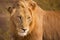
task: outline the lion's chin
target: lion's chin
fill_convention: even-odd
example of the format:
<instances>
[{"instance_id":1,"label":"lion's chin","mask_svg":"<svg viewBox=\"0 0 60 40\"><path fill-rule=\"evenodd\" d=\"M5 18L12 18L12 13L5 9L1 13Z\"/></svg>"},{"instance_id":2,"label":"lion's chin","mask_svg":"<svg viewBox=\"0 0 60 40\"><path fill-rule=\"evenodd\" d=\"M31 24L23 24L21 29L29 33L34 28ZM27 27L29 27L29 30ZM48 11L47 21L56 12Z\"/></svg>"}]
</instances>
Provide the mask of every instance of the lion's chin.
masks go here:
<instances>
[{"instance_id":1,"label":"lion's chin","mask_svg":"<svg viewBox=\"0 0 60 40\"><path fill-rule=\"evenodd\" d=\"M18 35L23 37L27 35L27 32L23 33L18 32Z\"/></svg>"}]
</instances>

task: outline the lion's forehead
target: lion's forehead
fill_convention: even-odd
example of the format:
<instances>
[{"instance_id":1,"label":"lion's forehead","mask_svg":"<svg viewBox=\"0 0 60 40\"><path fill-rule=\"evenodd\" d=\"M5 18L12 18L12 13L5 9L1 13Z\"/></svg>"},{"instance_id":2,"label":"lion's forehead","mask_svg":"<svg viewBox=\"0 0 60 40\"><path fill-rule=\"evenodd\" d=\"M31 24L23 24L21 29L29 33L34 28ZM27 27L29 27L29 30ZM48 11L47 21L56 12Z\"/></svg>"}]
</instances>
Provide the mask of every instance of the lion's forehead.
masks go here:
<instances>
[{"instance_id":1,"label":"lion's forehead","mask_svg":"<svg viewBox=\"0 0 60 40\"><path fill-rule=\"evenodd\" d=\"M16 10L15 15L20 16L26 17L27 16L31 16L31 11L28 10L30 9L24 9L20 8Z\"/></svg>"}]
</instances>

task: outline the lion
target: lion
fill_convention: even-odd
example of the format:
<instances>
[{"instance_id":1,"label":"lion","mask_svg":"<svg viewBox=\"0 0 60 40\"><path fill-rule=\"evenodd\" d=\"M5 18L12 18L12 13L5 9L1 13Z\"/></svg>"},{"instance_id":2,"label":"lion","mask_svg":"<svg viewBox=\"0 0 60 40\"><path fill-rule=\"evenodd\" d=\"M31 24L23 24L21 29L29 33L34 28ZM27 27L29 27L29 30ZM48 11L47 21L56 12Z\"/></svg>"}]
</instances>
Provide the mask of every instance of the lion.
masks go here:
<instances>
[{"instance_id":1,"label":"lion","mask_svg":"<svg viewBox=\"0 0 60 40\"><path fill-rule=\"evenodd\" d=\"M10 30L13 32L11 34L13 35L12 38L14 40L42 40L43 32L43 18L44 14L45 14L43 9L40 8L37 4L37 3L32 0L18 0L20 1L16 1L16 2L13 6L9 7L8 6L8 10L10 14L11 25ZM14 33L15 33L16 34L14 34Z\"/></svg>"},{"instance_id":2,"label":"lion","mask_svg":"<svg viewBox=\"0 0 60 40\"><path fill-rule=\"evenodd\" d=\"M14 4L14 2L10 4L11 3L3 3L3 5L1 1L0 5L0 40L60 40L60 12L58 11L45 11L38 6L37 3L32 0L17 0Z\"/></svg>"},{"instance_id":3,"label":"lion","mask_svg":"<svg viewBox=\"0 0 60 40\"><path fill-rule=\"evenodd\" d=\"M60 11L45 11L46 13L44 16L43 21L44 19L43 24L44 33L42 34L44 34L43 36L43 40L60 40Z\"/></svg>"}]
</instances>

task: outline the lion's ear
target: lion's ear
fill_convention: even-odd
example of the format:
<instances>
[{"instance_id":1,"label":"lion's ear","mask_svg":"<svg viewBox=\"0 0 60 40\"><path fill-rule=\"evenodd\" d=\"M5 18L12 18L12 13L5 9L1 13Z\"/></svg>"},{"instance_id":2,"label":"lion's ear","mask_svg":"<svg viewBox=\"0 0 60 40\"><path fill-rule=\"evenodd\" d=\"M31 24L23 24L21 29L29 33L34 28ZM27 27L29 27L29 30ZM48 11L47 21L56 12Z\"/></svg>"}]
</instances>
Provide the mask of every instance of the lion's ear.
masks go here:
<instances>
[{"instance_id":1,"label":"lion's ear","mask_svg":"<svg viewBox=\"0 0 60 40\"><path fill-rule=\"evenodd\" d=\"M31 2L30 5L30 6L33 11L36 7L36 3L35 2Z\"/></svg>"},{"instance_id":2,"label":"lion's ear","mask_svg":"<svg viewBox=\"0 0 60 40\"><path fill-rule=\"evenodd\" d=\"M12 17L12 13L13 15L15 11L15 7L8 7L8 11Z\"/></svg>"},{"instance_id":3,"label":"lion's ear","mask_svg":"<svg viewBox=\"0 0 60 40\"><path fill-rule=\"evenodd\" d=\"M8 7L8 12L11 14L15 8L16 7Z\"/></svg>"},{"instance_id":4,"label":"lion's ear","mask_svg":"<svg viewBox=\"0 0 60 40\"><path fill-rule=\"evenodd\" d=\"M8 12L11 14L13 10L13 8L12 7L8 7Z\"/></svg>"}]
</instances>

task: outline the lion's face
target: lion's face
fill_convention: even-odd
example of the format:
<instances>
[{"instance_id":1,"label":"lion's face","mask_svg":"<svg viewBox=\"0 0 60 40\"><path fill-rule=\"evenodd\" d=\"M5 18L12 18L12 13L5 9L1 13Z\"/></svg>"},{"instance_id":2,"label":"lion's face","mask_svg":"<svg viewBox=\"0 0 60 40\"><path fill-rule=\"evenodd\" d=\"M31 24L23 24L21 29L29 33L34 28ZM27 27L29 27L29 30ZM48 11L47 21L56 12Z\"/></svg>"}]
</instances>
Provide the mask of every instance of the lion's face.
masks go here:
<instances>
[{"instance_id":1,"label":"lion's face","mask_svg":"<svg viewBox=\"0 0 60 40\"><path fill-rule=\"evenodd\" d=\"M9 13L11 13L11 19L14 24L15 24L17 32L19 36L25 36L29 33L30 33L33 28L33 24L34 26L33 22L33 18L31 10L26 6L23 6L26 4L21 4L23 5L19 5L19 7L13 8L13 11ZM10 8L9 7L9 9L10 9Z\"/></svg>"},{"instance_id":2,"label":"lion's face","mask_svg":"<svg viewBox=\"0 0 60 40\"><path fill-rule=\"evenodd\" d=\"M15 24L17 29L15 30L17 30L19 35L21 36L25 36L29 31L29 27L30 27L32 21L32 17L31 13L27 10L21 9L17 9L14 15L13 16L13 20Z\"/></svg>"}]
</instances>

